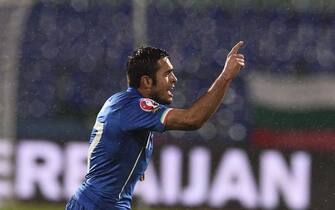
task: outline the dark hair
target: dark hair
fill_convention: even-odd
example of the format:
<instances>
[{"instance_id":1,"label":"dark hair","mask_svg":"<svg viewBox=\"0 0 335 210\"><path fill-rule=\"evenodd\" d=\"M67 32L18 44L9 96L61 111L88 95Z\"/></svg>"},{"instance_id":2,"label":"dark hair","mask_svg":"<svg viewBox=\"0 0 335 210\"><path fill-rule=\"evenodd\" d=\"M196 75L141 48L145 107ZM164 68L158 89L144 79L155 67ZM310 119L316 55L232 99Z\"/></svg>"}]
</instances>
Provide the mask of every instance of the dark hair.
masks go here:
<instances>
[{"instance_id":1,"label":"dark hair","mask_svg":"<svg viewBox=\"0 0 335 210\"><path fill-rule=\"evenodd\" d=\"M159 67L157 63L158 60L162 58L167 57L169 56L167 52L161 49L152 47L140 47L140 48L133 52L132 56L129 56L126 69L127 71L128 85L131 87L138 88L140 85L140 80L143 75L146 75L153 79L153 83L155 86L156 82L156 78L155 76L157 71Z\"/></svg>"}]
</instances>

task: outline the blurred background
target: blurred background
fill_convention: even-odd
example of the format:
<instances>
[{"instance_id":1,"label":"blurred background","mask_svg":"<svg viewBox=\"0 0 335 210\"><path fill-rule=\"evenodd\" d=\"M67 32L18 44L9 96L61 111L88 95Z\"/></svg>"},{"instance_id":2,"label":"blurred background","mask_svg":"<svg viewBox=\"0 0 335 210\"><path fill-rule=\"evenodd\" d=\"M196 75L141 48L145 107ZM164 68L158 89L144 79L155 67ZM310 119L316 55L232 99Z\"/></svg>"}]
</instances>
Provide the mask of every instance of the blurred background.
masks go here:
<instances>
[{"instance_id":1,"label":"blurred background","mask_svg":"<svg viewBox=\"0 0 335 210\"><path fill-rule=\"evenodd\" d=\"M97 113L107 98L116 92L126 89L125 65L128 55L139 46L153 46L165 49L169 52L178 81L172 106L181 108L190 106L197 97L204 93L220 72L228 52L236 42L243 40L245 44L241 51L246 56L247 66L233 82L218 112L199 130L190 132L176 131L157 135L153 160L146 173L146 180L137 186L133 209L141 210L184 209L260 210L265 209L294 210L333 210L335 206L335 39L335 1L331 0L220 0L134 0L130 1L114 0L15 0L0 0L0 210L64 209L66 201L78 186L85 175L88 137Z\"/></svg>"}]
</instances>

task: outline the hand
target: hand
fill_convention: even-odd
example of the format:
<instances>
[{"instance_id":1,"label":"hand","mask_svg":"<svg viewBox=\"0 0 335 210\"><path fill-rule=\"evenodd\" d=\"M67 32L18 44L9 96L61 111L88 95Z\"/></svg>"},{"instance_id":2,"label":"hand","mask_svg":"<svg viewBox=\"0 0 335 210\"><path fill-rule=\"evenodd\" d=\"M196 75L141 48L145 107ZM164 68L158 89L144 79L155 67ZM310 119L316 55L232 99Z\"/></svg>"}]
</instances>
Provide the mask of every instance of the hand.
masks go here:
<instances>
[{"instance_id":1,"label":"hand","mask_svg":"<svg viewBox=\"0 0 335 210\"><path fill-rule=\"evenodd\" d=\"M243 44L243 41L240 41L232 48L230 52L227 56L226 62L223 70L222 73L226 79L233 79L239 72L241 68L245 66L244 54L238 54L238 50L240 49Z\"/></svg>"}]
</instances>

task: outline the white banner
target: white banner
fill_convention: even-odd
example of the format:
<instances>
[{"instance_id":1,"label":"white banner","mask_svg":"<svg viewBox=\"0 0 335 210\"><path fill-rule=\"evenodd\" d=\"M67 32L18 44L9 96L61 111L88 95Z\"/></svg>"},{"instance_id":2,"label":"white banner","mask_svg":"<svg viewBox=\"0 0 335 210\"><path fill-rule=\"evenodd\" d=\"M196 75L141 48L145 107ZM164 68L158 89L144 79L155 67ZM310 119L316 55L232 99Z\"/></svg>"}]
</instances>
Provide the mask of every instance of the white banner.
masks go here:
<instances>
[{"instance_id":1,"label":"white banner","mask_svg":"<svg viewBox=\"0 0 335 210\"><path fill-rule=\"evenodd\" d=\"M179 147L169 145L161 148L158 158L160 171L157 170L154 164L150 164L146 172L146 180L137 185L135 194L148 204L172 206L179 205L189 207L206 206L218 208L222 208L232 201L237 202L244 208L257 208L274 209L278 207L281 201L290 209L308 209L310 204L311 178L311 155L301 151L291 153L287 160L281 152L273 150L263 150L258 156L258 167L255 174L255 167L251 163L250 158L245 150L236 148L225 149L217 159L219 160L214 169L212 162L212 151L208 148L199 146L191 148L187 154L186 168L183 164L184 151ZM43 140L23 140L17 144L15 153L9 152L11 147L9 143L0 143L0 197L7 197L13 194L16 198L26 200L35 199L38 195L49 201L61 201L69 198L80 184L86 172L87 156L88 145L86 143L72 142L62 146L51 141ZM16 161L16 172L14 180L8 179L12 177L11 161L13 157ZM187 173L187 180L186 185L181 182Z\"/></svg>"}]
</instances>

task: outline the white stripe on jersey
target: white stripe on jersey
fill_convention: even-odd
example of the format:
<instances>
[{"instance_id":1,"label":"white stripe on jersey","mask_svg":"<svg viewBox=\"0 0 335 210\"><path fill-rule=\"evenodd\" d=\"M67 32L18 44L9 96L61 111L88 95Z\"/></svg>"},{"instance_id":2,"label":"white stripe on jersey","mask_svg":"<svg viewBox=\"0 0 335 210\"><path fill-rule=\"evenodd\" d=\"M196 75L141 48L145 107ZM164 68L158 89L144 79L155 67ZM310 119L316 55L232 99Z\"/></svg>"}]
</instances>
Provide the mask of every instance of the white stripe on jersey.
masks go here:
<instances>
[{"instance_id":1,"label":"white stripe on jersey","mask_svg":"<svg viewBox=\"0 0 335 210\"><path fill-rule=\"evenodd\" d=\"M96 130L97 130L94 138L91 143L89 147L88 154L88 158L87 173L89 172L90 166L90 161L92 153L93 152L95 148L98 144L100 142L103 131L104 125L104 123L102 123L97 120L93 128Z\"/></svg>"},{"instance_id":2,"label":"white stripe on jersey","mask_svg":"<svg viewBox=\"0 0 335 210\"><path fill-rule=\"evenodd\" d=\"M172 109L173 108L167 108L162 115L160 119L160 122L165 125L166 121L166 118L168 114Z\"/></svg>"}]
</instances>

